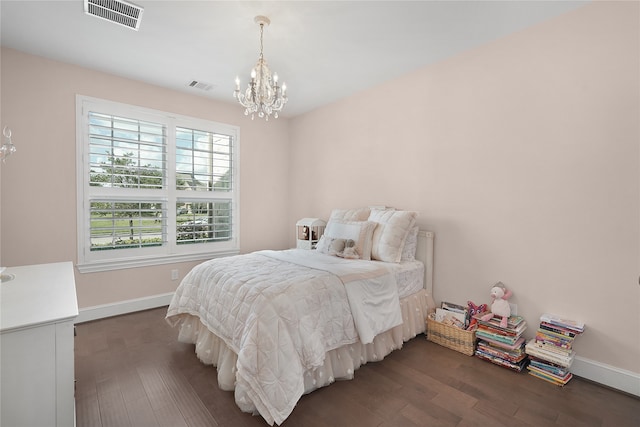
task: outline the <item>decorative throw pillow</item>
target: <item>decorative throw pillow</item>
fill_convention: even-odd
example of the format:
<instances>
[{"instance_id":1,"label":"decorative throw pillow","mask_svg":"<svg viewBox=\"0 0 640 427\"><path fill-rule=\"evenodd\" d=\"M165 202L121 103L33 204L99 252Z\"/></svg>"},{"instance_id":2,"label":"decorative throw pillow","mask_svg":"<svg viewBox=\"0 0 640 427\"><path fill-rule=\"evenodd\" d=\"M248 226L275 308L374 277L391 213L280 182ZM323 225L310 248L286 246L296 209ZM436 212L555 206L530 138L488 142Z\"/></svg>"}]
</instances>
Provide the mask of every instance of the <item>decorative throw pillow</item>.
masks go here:
<instances>
[{"instance_id":1,"label":"decorative throw pillow","mask_svg":"<svg viewBox=\"0 0 640 427\"><path fill-rule=\"evenodd\" d=\"M324 237L329 238L346 240L350 239L355 242L354 249L359 259L367 260L371 260L371 249L373 233L377 223L368 221L346 221L338 219L330 219L325 229Z\"/></svg>"},{"instance_id":2,"label":"decorative throw pillow","mask_svg":"<svg viewBox=\"0 0 640 427\"><path fill-rule=\"evenodd\" d=\"M372 210L368 220L378 224L373 235L372 250L371 259L389 262L400 262L402 256L402 252L409 232L415 224L417 212L411 211L387 210Z\"/></svg>"},{"instance_id":3,"label":"decorative throw pillow","mask_svg":"<svg viewBox=\"0 0 640 427\"><path fill-rule=\"evenodd\" d=\"M321 236L316 245L316 251L322 253L328 254L329 246L330 242L328 238L325 235Z\"/></svg>"}]
</instances>

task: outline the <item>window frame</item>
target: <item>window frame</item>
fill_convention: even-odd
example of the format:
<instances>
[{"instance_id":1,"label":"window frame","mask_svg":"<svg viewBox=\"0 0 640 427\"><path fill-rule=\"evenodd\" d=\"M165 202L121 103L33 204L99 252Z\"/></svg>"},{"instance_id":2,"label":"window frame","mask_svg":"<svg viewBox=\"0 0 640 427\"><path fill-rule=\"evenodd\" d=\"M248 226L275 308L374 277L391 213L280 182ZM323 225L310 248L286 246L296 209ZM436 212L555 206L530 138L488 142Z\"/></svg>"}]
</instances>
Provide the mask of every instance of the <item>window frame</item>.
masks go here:
<instances>
[{"instance_id":1,"label":"window frame","mask_svg":"<svg viewBox=\"0 0 640 427\"><path fill-rule=\"evenodd\" d=\"M107 100L76 94L76 128L77 250L77 268L81 273L104 271L208 259L238 254L240 250L239 202L240 198L239 179L239 159L240 129L235 126ZM89 185L90 160L89 137L89 111L162 124L166 126L166 154L165 187L161 190L137 189L123 189L104 187L93 187ZM91 251L90 218L90 201L106 198L115 201L157 201L165 204L167 215L161 219L166 222L165 233L166 244L160 246L99 251ZM176 127L186 128L232 136L232 190L227 192L177 190L176 185ZM228 241L186 244L178 244L176 240L177 224L176 203L186 199L207 202L230 199L232 211L231 215L232 235Z\"/></svg>"}]
</instances>

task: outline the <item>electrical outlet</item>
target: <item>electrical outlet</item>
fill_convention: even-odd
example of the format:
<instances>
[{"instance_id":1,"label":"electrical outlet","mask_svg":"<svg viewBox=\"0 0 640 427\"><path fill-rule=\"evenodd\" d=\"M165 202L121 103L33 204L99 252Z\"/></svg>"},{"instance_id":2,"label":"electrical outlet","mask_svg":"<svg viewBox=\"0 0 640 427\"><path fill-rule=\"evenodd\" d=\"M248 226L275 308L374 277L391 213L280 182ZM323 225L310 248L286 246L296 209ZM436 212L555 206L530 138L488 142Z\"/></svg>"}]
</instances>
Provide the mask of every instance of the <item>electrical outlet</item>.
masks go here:
<instances>
[{"instance_id":1,"label":"electrical outlet","mask_svg":"<svg viewBox=\"0 0 640 427\"><path fill-rule=\"evenodd\" d=\"M511 314L512 315L517 315L517 304L509 303Z\"/></svg>"},{"instance_id":2,"label":"electrical outlet","mask_svg":"<svg viewBox=\"0 0 640 427\"><path fill-rule=\"evenodd\" d=\"M171 271L171 280L176 281L174 280L178 280L179 276L179 271L178 269L174 269L172 270Z\"/></svg>"}]
</instances>

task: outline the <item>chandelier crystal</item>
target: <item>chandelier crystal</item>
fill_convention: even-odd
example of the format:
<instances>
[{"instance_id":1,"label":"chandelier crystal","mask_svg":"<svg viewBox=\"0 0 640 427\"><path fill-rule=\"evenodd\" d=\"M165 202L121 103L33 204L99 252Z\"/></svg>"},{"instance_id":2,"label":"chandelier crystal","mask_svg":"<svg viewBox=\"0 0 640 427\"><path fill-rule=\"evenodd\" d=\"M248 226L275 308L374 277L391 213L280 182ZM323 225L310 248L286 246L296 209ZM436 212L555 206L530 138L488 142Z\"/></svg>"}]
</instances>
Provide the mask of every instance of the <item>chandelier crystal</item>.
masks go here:
<instances>
[{"instance_id":1,"label":"chandelier crystal","mask_svg":"<svg viewBox=\"0 0 640 427\"><path fill-rule=\"evenodd\" d=\"M13 154L17 151L15 146L12 142L11 138L12 134L11 130L6 125L3 129L2 133L5 139L5 140L0 147L0 158L4 163L6 160L6 158Z\"/></svg>"},{"instance_id":2,"label":"chandelier crystal","mask_svg":"<svg viewBox=\"0 0 640 427\"><path fill-rule=\"evenodd\" d=\"M270 24L269 18L262 16L256 16L254 20L260 27L260 54L257 62L251 72L251 79L246 90L242 94L240 90L240 79L236 77L236 88L234 92L234 96L245 109L244 115L251 115L252 121L257 113L259 118L264 118L268 121L270 116L273 114L274 118L278 118L278 112L280 112L288 100L286 93L286 84L279 85L278 80L278 75L271 72L263 55L263 32L264 26Z\"/></svg>"}]
</instances>

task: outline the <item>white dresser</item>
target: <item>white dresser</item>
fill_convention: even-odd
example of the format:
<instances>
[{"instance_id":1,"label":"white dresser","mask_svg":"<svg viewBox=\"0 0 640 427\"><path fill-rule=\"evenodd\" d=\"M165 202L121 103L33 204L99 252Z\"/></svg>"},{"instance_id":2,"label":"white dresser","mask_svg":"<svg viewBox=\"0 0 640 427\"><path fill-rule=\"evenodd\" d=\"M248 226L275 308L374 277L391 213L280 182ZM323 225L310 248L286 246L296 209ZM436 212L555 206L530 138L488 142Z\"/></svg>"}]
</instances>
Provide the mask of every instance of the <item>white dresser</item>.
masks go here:
<instances>
[{"instance_id":1,"label":"white dresser","mask_svg":"<svg viewBox=\"0 0 640 427\"><path fill-rule=\"evenodd\" d=\"M74 384L74 320L78 314L78 309L73 267L71 262L54 263L7 268L2 274L16 276L13 280L3 282L0 286L0 392L0 427L71 426L75 425Z\"/></svg>"}]
</instances>

